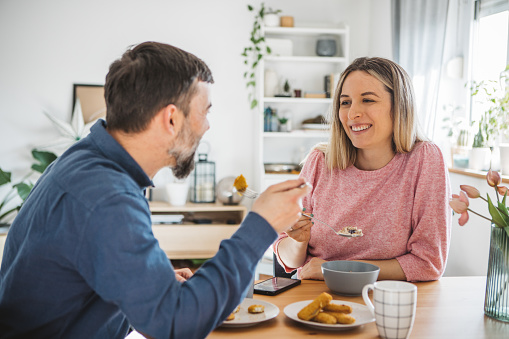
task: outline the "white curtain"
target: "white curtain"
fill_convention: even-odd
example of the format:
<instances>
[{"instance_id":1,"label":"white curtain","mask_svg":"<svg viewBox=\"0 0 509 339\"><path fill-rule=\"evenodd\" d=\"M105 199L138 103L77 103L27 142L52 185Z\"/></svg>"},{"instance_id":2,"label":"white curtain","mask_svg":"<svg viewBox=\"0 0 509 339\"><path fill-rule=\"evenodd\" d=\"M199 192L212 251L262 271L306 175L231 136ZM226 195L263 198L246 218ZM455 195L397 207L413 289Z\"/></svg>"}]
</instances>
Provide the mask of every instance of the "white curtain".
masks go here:
<instances>
[{"instance_id":1,"label":"white curtain","mask_svg":"<svg viewBox=\"0 0 509 339\"><path fill-rule=\"evenodd\" d=\"M428 138L433 139L435 127L439 86L443 62L443 56L449 5L449 0L393 0L392 4L393 18L393 28L394 58L411 76L416 94L416 100L417 112L422 130Z\"/></svg>"}]
</instances>

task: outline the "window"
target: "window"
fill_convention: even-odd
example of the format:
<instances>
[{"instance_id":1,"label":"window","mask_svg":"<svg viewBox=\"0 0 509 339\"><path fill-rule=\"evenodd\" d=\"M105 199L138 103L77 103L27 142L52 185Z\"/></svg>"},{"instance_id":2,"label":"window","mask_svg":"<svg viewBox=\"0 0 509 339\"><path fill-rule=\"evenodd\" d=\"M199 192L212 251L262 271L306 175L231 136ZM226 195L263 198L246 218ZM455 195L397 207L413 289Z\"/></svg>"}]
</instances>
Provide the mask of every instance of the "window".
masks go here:
<instances>
[{"instance_id":1,"label":"window","mask_svg":"<svg viewBox=\"0 0 509 339\"><path fill-rule=\"evenodd\" d=\"M472 80L477 82L484 81L498 81L502 71L504 71L508 62L508 47L509 7L508 1L480 0L476 7L476 19L474 27L472 57ZM485 109L484 105L480 104L477 99L472 101L470 121L479 121L482 113Z\"/></svg>"}]
</instances>

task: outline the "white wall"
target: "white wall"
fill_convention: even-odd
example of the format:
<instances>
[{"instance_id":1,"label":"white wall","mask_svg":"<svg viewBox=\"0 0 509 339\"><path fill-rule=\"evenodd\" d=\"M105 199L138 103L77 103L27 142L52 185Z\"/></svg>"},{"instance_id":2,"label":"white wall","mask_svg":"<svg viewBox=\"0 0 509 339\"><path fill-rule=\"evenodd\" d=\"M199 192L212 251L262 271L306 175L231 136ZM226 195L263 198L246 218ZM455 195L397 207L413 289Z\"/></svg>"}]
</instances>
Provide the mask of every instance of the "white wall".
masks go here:
<instances>
[{"instance_id":1,"label":"white wall","mask_svg":"<svg viewBox=\"0 0 509 339\"><path fill-rule=\"evenodd\" d=\"M25 174L31 162L30 149L58 138L59 134L42 112L46 110L58 118L70 121L73 83L103 84L109 65L124 52L127 46L149 40L153 40L173 44L201 57L212 69L215 79L212 96L213 107L210 116L211 129L203 138L212 144L210 159L216 162L217 179L241 173L251 176L253 172L253 131L248 127L253 125L254 112L249 109L242 75L244 70L240 54L248 40L254 16L247 9L247 3L259 7L260 1L205 0L185 1L151 0L145 1L97 0L77 1L55 0L38 1L20 0L1 0L0 5L0 40L2 51L0 55L0 168L13 172L17 179ZM390 5L390 0L331 1L327 0L307 1L279 1L265 1L267 7L283 9L283 15L294 15L296 26L301 22L346 23L351 26L351 56L374 55L390 56Z\"/></svg>"}]
</instances>

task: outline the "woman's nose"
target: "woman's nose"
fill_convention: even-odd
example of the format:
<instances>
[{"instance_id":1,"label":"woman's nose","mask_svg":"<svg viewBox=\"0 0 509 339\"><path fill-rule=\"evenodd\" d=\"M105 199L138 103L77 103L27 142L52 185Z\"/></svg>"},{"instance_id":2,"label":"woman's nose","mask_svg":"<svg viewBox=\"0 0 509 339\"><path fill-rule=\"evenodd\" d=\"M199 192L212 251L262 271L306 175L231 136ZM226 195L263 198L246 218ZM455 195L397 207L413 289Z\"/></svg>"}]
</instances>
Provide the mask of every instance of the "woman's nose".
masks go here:
<instances>
[{"instance_id":1,"label":"woman's nose","mask_svg":"<svg viewBox=\"0 0 509 339\"><path fill-rule=\"evenodd\" d=\"M357 105L353 104L350 107L349 111L348 109L348 118L349 120L353 120L361 115L361 110L357 108Z\"/></svg>"}]
</instances>

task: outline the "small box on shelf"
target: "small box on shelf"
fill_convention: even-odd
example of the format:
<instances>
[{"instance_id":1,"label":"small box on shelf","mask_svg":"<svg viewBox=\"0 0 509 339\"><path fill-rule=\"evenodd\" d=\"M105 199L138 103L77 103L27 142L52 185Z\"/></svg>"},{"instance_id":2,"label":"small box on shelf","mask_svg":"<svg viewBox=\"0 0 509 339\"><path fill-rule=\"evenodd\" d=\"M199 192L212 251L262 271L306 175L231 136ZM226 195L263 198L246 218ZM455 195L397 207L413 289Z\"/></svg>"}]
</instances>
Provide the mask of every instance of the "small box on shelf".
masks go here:
<instances>
[{"instance_id":1,"label":"small box on shelf","mask_svg":"<svg viewBox=\"0 0 509 339\"><path fill-rule=\"evenodd\" d=\"M325 92L323 93L306 93L304 94L304 98L326 98L326 94Z\"/></svg>"}]
</instances>

